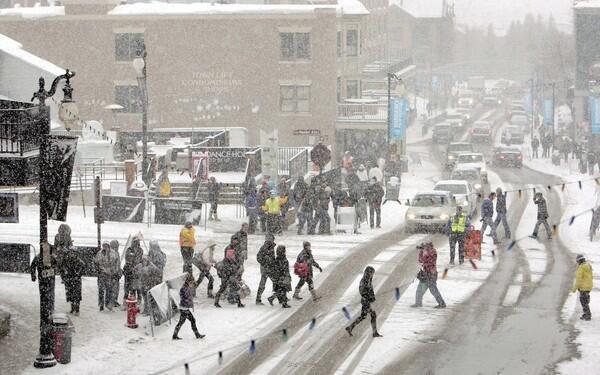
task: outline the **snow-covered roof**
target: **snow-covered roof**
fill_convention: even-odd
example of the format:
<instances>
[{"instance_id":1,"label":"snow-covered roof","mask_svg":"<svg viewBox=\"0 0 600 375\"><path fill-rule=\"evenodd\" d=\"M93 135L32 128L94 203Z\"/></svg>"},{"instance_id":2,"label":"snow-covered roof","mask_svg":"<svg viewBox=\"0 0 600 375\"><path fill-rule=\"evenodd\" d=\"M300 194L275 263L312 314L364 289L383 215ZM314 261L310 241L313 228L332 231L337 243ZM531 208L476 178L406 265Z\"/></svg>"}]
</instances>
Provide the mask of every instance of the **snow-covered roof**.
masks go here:
<instances>
[{"instance_id":1,"label":"snow-covered roof","mask_svg":"<svg viewBox=\"0 0 600 375\"><path fill-rule=\"evenodd\" d=\"M223 14L305 14L314 13L316 9L336 9L337 13L341 15L365 15L370 13L359 0L339 0L337 4L330 5L306 4L235 4L203 3L170 3L158 1L154 1L147 3L136 3L119 5L107 13L110 15L200 15Z\"/></svg>"},{"instance_id":2,"label":"snow-covered roof","mask_svg":"<svg viewBox=\"0 0 600 375\"><path fill-rule=\"evenodd\" d=\"M391 0L389 5L395 5L415 18L441 18L446 15L448 0Z\"/></svg>"},{"instance_id":3,"label":"snow-covered roof","mask_svg":"<svg viewBox=\"0 0 600 375\"><path fill-rule=\"evenodd\" d=\"M35 7L19 7L0 9L0 16L19 16L23 18L32 19L49 17L58 16L64 16L64 6L37 6Z\"/></svg>"},{"instance_id":4,"label":"snow-covered roof","mask_svg":"<svg viewBox=\"0 0 600 375\"><path fill-rule=\"evenodd\" d=\"M4 35L0 34L0 51L5 54L12 56L20 60L24 63L38 68L49 73L57 76L63 74L65 70L45 60L22 49L22 45L18 42Z\"/></svg>"},{"instance_id":5,"label":"snow-covered roof","mask_svg":"<svg viewBox=\"0 0 600 375\"><path fill-rule=\"evenodd\" d=\"M575 9L600 9L600 0L580 0L574 2L573 7Z\"/></svg>"}]
</instances>

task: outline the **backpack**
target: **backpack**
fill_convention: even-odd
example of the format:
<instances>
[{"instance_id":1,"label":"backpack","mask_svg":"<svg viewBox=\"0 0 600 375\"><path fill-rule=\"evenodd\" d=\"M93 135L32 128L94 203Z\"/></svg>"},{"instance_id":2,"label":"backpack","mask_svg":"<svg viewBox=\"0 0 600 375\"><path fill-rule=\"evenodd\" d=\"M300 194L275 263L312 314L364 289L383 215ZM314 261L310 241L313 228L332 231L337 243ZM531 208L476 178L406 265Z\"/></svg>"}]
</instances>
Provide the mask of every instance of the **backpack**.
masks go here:
<instances>
[{"instance_id":1,"label":"backpack","mask_svg":"<svg viewBox=\"0 0 600 375\"><path fill-rule=\"evenodd\" d=\"M225 254L225 258L230 259L228 260L235 261L236 259L236 253L235 249L231 248L227 248Z\"/></svg>"},{"instance_id":2,"label":"backpack","mask_svg":"<svg viewBox=\"0 0 600 375\"><path fill-rule=\"evenodd\" d=\"M294 265L294 274L295 274L301 278L306 278L308 275L308 264L304 262L296 262Z\"/></svg>"}]
</instances>

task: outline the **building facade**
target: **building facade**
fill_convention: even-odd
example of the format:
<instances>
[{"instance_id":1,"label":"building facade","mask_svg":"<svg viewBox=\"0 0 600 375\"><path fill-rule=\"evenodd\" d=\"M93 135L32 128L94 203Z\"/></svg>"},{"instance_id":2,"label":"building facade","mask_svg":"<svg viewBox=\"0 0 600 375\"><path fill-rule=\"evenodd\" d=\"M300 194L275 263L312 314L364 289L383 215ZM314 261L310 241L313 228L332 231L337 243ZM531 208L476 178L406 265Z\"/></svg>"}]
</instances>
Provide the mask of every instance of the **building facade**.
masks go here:
<instances>
[{"instance_id":1,"label":"building facade","mask_svg":"<svg viewBox=\"0 0 600 375\"><path fill-rule=\"evenodd\" d=\"M344 39L344 55L357 59L356 70L360 69L362 21L365 12L354 4L345 11L340 4L327 5L160 4L168 7L157 8L157 4L136 4L118 5L110 1L66 0L62 16L26 18L14 14L0 17L0 32L19 41L31 52L75 71L77 76L73 83L81 118L102 120L108 129L115 124L123 131L138 130L141 126L141 102L136 75L132 62L142 41L147 51L146 66L149 104L148 115L150 128L226 127L230 126L247 127L251 144L260 144L260 130L270 131L277 128L280 145L304 145L320 141L334 143L339 77L348 82L347 75L352 69L339 69L340 30ZM114 103L124 107L115 116L104 107ZM36 82L22 82L32 87L35 91Z\"/></svg>"}]
</instances>

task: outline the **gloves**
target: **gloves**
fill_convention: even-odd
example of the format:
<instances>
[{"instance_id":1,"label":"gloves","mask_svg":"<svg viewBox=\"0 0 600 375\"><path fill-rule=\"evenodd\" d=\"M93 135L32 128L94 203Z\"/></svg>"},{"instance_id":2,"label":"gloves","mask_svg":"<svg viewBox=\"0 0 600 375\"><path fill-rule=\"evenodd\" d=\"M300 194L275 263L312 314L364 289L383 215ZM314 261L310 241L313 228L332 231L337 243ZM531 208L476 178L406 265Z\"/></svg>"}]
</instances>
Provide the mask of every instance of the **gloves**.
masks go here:
<instances>
[{"instance_id":1,"label":"gloves","mask_svg":"<svg viewBox=\"0 0 600 375\"><path fill-rule=\"evenodd\" d=\"M318 268L321 274L323 271L321 267Z\"/></svg>"}]
</instances>

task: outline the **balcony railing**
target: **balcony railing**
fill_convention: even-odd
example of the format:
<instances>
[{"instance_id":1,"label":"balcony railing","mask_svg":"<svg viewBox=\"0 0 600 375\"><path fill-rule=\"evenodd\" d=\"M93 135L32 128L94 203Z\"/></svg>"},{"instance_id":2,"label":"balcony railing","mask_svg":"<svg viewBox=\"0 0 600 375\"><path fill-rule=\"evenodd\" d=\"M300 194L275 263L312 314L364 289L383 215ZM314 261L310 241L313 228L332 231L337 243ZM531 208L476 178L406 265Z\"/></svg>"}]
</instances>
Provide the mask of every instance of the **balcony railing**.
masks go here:
<instances>
[{"instance_id":1,"label":"balcony railing","mask_svg":"<svg viewBox=\"0 0 600 375\"><path fill-rule=\"evenodd\" d=\"M337 121L358 122L383 122L387 121L388 109L386 104L342 103L338 103L337 108Z\"/></svg>"},{"instance_id":2,"label":"balcony railing","mask_svg":"<svg viewBox=\"0 0 600 375\"><path fill-rule=\"evenodd\" d=\"M1 108L0 113L0 154L12 154L21 156L25 153L38 150L40 145L40 137L42 125L41 122L47 114L48 109L44 107L40 109L40 107L24 107L22 108Z\"/></svg>"}]
</instances>

